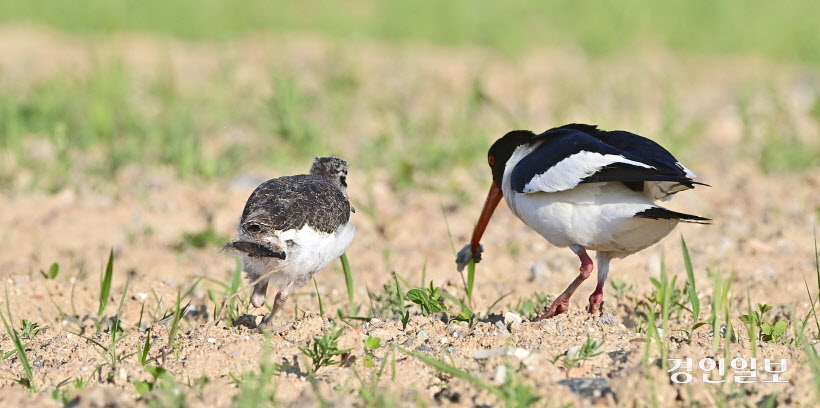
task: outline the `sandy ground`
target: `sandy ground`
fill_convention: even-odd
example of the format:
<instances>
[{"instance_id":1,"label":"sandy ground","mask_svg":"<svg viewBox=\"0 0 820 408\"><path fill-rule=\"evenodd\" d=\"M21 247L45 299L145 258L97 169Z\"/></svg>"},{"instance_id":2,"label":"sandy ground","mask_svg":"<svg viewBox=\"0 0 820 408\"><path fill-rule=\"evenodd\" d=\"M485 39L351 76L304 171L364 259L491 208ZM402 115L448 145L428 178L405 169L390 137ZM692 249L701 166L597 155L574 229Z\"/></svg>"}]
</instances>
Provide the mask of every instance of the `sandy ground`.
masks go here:
<instances>
[{"instance_id":1,"label":"sandy ground","mask_svg":"<svg viewBox=\"0 0 820 408\"><path fill-rule=\"evenodd\" d=\"M283 405L314 406L323 398L337 406L363 405L359 393L377 369L365 367L362 340L371 335L383 339L375 362L387 361L378 392L398 405L492 406L496 397L466 381L435 370L409 355L393 354L393 344L441 359L494 384L503 368L531 387L545 405L649 406L654 402L660 406L709 406L720 400L733 406L754 405L773 395L781 405L810 405L815 399L813 377L802 351L787 344L761 343L757 358L789 359L785 383L734 384L729 373L727 383L675 385L656 363L659 355L653 345L648 366L644 368L645 334L635 332L640 315L635 306L654 290L648 278L659 276L663 258L671 275L686 280L678 241L683 234L689 246L704 309L700 316L708 316L713 284L707 269L732 276L733 325L743 327L737 316L746 312L747 302L773 304L769 317L805 316L810 308L803 277L815 288L813 236L820 204L820 175L816 168L786 175L767 176L750 163L714 160L709 148L730 143L720 140L698 146L703 158L688 166L713 187L686 192L670 203L672 209L715 218L714 225L682 225L659 244L631 257L613 262L610 277L626 282L629 289L617 297L612 287L606 285L604 314L593 316L582 310L595 281L583 283L567 315L506 330L495 324L521 300L532 299L535 292L560 293L577 273L577 259L569 250L552 247L500 205L484 237L484 261L478 264L474 311L484 311L503 294L512 293L492 308L488 318L471 327L420 314L415 306L406 330L397 320L384 319L347 326L336 318L336 309L348 307L341 265L337 261L316 276L328 317L318 316L318 301L311 286L300 289L276 321L296 321L295 327L269 339L246 328L215 324L207 289L221 290L214 281L229 283L237 260L212 245L202 249L178 248L184 233L201 231L211 223L216 231L230 237L255 181L282 175L280 169L262 168L229 180L210 182L182 182L167 169L130 166L106 187L69 187L54 195L13 190L0 194L0 271L15 327L24 317L45 328L32 339L24 341L39 393L31 394L13 381L23 374L20 359L13 355L1 361L0 405L59 406L50 394L57 387L68 391L79 406L143 406L150 398L137 395L133 382L152 378L133 355L151 332L153 341L148 361L169 370L189 406L229 406L238 390L231 377L258 370L262 358L282 364L282 370L274 376L277 400ZM467 242L483 202L490 172L482 166L474 170L485 176L460 178L460 186L471 193L467 196L415 189L396 189L382 173L360 174L353 162L349 179L351 200L357 208L375 198L373 211L353 215L359 233L347 253L354 273L356 302L367 312L368 291L381 294L393 271L419 287L424 277L459 298L464 294L447 231L448 222L457 248ZM92 340L108 345L107 333L96 333L88 316L94 316L98 307L99 277L111 248L115 255L113 287L107 313L114 314L127 279L131 278L121 315L125 336L117 346L117 354L127 356L113 368ZM339 344L352 350L346 364L323 368L310 380L307 359L299 349L329 326L346 328ZM169 328L153 321L172 305L175 296L201 277L174 352L163 353ZM671 332L670 357L695 359L723 356L723 349L714 352L708 326L697 331L690 345L680 331ZM601 354L570 370L551 360L589 337L605 341ZM729 356L751 358L749 338L741 327L739 341L729 344ZM476 359L476 351L510 348L512 356ZM563 379L603 379L585 393ZM61 272L55 280L46 280L39 272L57 261ZM687 315L671 320L672 329L690 328L692 319ZM82 66L84 57L68 48L56 58L73 58ZM10 337L0 336L2 354L14 349ZM77 377L89 381L80 391L70 391ZM79 323L63 317L59 311L78 316ZM10 48L8 37L0 34L0 44ZM138 56L140 40L129 40ZM808 336L816 340L817 332L809 325ZM433 55L443 51L412 50ZM169 394L154 390L156 399Z\"/></svg>"}]
</instances>

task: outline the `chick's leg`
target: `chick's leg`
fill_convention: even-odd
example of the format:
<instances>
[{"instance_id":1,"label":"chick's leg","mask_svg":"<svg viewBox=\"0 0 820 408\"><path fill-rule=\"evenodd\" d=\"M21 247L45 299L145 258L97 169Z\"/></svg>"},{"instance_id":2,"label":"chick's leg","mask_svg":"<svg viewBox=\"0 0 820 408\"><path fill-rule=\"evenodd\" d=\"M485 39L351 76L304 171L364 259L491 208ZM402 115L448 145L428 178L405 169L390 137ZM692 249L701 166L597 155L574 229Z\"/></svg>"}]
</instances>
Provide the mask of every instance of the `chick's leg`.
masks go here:
<instances>
[{"instance_id":1,"label":"chick's leg","mask_svg":"<svg viewBox=\"0 0 820 408\"><path fill-rule=\"evenodd\" d=\"M272 308L271 312L266 315L262 321L257 327L257 331L265 330L279 333L291 327L293 323L286 324L286 325L277 327L272 324L272 319L283 307L294 287L294 282L291 282L277 293Z\"/></svg>"}]
</instances>

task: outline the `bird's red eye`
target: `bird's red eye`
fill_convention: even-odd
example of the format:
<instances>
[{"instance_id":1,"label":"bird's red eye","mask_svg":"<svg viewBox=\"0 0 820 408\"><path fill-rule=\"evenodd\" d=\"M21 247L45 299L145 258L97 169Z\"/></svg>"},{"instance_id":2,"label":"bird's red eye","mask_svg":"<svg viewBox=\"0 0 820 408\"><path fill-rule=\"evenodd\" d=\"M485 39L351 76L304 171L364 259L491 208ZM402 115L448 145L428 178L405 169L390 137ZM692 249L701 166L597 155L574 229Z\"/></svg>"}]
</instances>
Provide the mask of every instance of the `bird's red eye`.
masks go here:
<instances>
[{"instance_id":1,"label":"bird's red eye","mask_svg":"<svg viewBox=\"0 0 820 408\"><path fill-rule=\"evenodd\" d=\"M495 164L495 160L494 156L488 156L488 162L490 166L494 166Z\"/></svg>"}]
</instances>

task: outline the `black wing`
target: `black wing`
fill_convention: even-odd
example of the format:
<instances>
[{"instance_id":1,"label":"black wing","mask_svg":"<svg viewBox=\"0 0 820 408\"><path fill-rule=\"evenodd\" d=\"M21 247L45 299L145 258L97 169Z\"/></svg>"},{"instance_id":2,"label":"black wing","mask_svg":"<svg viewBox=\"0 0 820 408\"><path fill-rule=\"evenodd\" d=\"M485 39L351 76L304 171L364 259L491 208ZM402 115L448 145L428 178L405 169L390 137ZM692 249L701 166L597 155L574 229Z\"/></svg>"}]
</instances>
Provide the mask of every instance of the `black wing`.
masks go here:
<instances>
[{"instance_id":1,"label":"black wing","mask_svg":"<svg viewBox=\"0 0 820 408\"><path fill-rule=\"evenodd\" d=\"M682 222L709 224L712 220L708 218L693 215L674 211L661 207L652 207L648 209L634 214L633 217L638 218L661 219L669 219L678 220Z\"/></svg>"},{"instance_id":2,"label":"black wing","mask_svg":"<svg viewBox=\"0 0 820 408\"><path fill-rule=\"evenodd\" d=\"M300 229L308 224L317 230L327 233L332 233L341 225L349 221L351 209L348 199L342 192L328 181L320 177L311 175L296 175L269 180L257 187L248 200L244 209L241 222L244 224L247 220L252 219L256 222L261 222L273 230L279 230Z\"/></svg>"},{"instance_id":3,"label":"black wing","mask_svg":"<svg viewBox=\"0 0 820 408\"><path fill-rule=\"evenodd\" d=\"M522 193L541 191L546 192L555 192L569 190L582 183L607 182L622 182L634 189L643 189L643 182L669 182L691 188L696 184L688 175L686 171L668 151L649 139L625 131L603 132L593 126L573 124L549 130L533 138L529 145L540 142L537 148L520 160L512 171L511 180L513 190Z\"/></svg>"}]
</instances>

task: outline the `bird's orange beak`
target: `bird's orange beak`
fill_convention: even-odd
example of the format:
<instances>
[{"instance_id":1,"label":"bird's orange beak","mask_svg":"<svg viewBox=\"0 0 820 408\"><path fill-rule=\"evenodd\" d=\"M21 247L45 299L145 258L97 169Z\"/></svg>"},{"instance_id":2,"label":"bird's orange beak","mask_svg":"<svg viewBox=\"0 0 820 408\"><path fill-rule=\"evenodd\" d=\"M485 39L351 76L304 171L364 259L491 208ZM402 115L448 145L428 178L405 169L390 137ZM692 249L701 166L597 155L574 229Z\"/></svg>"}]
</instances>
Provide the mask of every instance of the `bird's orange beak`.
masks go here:
<instances>
[{"instance_id":1,"label":"bird's orange beak","mask_svg":"<svg viewBox=\"0 0 820 408\"><path fill-rule=\"evenodd\" d=\"M493 213L503 196L503 194L499 186L493 181L480 216L472 236L471 243L471 249L473 253L477 253L480 240L486 228Z\"/></svg>"}]
</instances>

